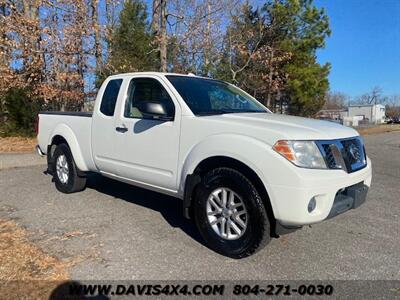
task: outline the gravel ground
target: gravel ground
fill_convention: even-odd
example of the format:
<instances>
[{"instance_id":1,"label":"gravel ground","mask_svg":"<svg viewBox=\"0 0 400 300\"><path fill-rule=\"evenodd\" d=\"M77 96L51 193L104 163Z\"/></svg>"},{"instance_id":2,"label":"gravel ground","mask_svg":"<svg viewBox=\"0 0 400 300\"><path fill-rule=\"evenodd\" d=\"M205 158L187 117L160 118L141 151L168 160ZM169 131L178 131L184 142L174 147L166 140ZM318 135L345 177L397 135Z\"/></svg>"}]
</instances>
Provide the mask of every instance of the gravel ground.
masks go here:
<instances>
[{"instance_id":1,"label":"gravel ground","mask_svg":"<svg viewBox=\"0 0 400 300\"><path fill-rule=\"evenodd\" d=\"M83 259L70 270L72 279L114 279L118 280L145 279L167 280L178 279L248 279L258 280L281 279L318 279L322 280L347 279L387 279L400 280L400 132L366 136L367 152L373 163L373 185L369 192L367 202L358 209L350 211L333 219L273 240L266 248L253 256L242 260L234 260L218 255L204 246L193 224L182 217L180 200L96 176L90 178L88 187L84 192L68 195L57 192L49 176L44 174L44 160L27 155L0 155L0 209L0 219L13 219L33 233L31 239L46 251L62 259L78 257Z\"/></svg>"}]
</instances>

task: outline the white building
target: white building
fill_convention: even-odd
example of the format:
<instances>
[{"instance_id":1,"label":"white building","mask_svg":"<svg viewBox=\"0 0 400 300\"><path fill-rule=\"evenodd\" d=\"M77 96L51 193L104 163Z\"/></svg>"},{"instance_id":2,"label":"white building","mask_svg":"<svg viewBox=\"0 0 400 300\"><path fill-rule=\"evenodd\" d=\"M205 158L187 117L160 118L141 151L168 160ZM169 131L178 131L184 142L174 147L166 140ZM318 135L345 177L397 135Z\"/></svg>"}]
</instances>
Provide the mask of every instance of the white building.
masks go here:
<instances>
[{"instance_id":1,"label":"white building","mask_svg":"<svg viewBox=\"0 0 400 300\"><path fill-rule=\"evenodd\" d=\"M356 117L360 120L366 120L370 123L376 124L380 124L384 122L385 116L385 106L380 104L368 104L364 105L352 105L348 107L348 112L347 116L352 118Z\"/></svg>"}]
</instances>

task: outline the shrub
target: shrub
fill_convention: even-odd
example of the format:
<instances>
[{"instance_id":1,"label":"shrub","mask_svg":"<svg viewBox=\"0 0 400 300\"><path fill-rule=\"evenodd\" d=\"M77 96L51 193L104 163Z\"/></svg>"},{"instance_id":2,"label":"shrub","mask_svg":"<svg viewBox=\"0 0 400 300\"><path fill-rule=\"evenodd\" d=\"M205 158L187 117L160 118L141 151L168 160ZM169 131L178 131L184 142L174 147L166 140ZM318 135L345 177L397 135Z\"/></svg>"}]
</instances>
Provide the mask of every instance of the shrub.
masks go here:
<instances>
[{"instance_id":1,"label":"shrub","mask_svg":"<svg viewBox=\"0 0 400 300\"><path fill-rule=\"evenodd\" d=\"M41 106L41 101L32 97L27 89L15 88L11 88L2 96L2 103L1 112L3 121L1 127L1 135L6 136L14 135L31 136L35 134L35 120Z\"/></svg>"}]
</instances>

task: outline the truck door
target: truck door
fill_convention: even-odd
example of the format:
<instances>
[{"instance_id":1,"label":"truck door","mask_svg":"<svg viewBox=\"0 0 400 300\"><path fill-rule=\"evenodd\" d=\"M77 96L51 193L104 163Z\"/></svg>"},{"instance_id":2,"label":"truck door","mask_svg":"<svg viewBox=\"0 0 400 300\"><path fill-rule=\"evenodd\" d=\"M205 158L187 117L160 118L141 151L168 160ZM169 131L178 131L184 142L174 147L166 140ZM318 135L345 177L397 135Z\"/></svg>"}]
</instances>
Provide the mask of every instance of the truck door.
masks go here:
<instances>
[{"instance_id":1,"label":"truck door","mask_svg":"<svg viewBox=\"0 0 400 300\"><path fill-rule=\"evenodd\" d=\"M155 76L149 77L133 77L130 81L127 90L127 95L121 105L119 113L116 117L115 146L115 158L118 162L119 167L118 170L119 176L133 180L146 185L154 185L172 191L176 191L177 168L179 145L181 113L179 104L172 94L169 90L168 86ZM136 105L141 101L162 102L168 109L169 114L173 117L173 121L163 121L143 116Z\"/></svg>"},{"instance_id":2,"label":"truck door","mask_svg":"<svg viewBox=\"0 0 400 300\"><path fill-rule=\"evenodd\" d=\"M118 166L114 156L116 147L115 142L115 119L117 99L124 97L121 87L123 82L123 78L117 78L115 79L109 79L103 84L98 93L98 96L94 110L92 124L92 151L94 160L97 167L100 171L115 174L117 170Z\"/></svg>"}]
</instances>

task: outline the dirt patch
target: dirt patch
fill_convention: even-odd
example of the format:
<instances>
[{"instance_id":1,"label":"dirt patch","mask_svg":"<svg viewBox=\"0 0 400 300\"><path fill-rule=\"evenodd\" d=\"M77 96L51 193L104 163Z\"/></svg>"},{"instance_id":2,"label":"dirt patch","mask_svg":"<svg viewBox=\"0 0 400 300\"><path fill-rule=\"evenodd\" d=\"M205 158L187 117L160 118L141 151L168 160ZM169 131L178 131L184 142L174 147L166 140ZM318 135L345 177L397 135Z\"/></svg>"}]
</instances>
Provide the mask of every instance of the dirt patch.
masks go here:
<instances>
[{"instance_id":1,"label":"dirt patch","mask_svg":"<svg viewBox=\"0 0 400 300\"><path fill-rule=\"evenodd\" d=\"M378 134L381 133L396 131L400 131L400 124L385 124L387 125L382 125L374 127L360 128L356 128L357 131L362 135Z\"/></svg>"},{"instance_id":2,"label":"dirt patch","mask_svg":"<svg viewBox=\"0 0 400 300\"><path fill-rule=\"evenodd\" d=\"M0 152L14 152L21 153L34 152L35 148L35 146L37 143L36 138L22 137L0 137Z\"/></svg>"},{"instance_id":3,"label":"dirt patch","mask_svg":"<svg viewBox=\"0 0 400 300\"><path fill-rule=\"evenodd\" d=\"M66 269L71 266L72 262L70 261L65 262L51 256L29 241L27 231L20 227L13 221L0 220L0 295L6 299L24 298L37 299L48 298L52 291L63 282L69 279L69 275Z\"/></svg>"}]
</instances>

